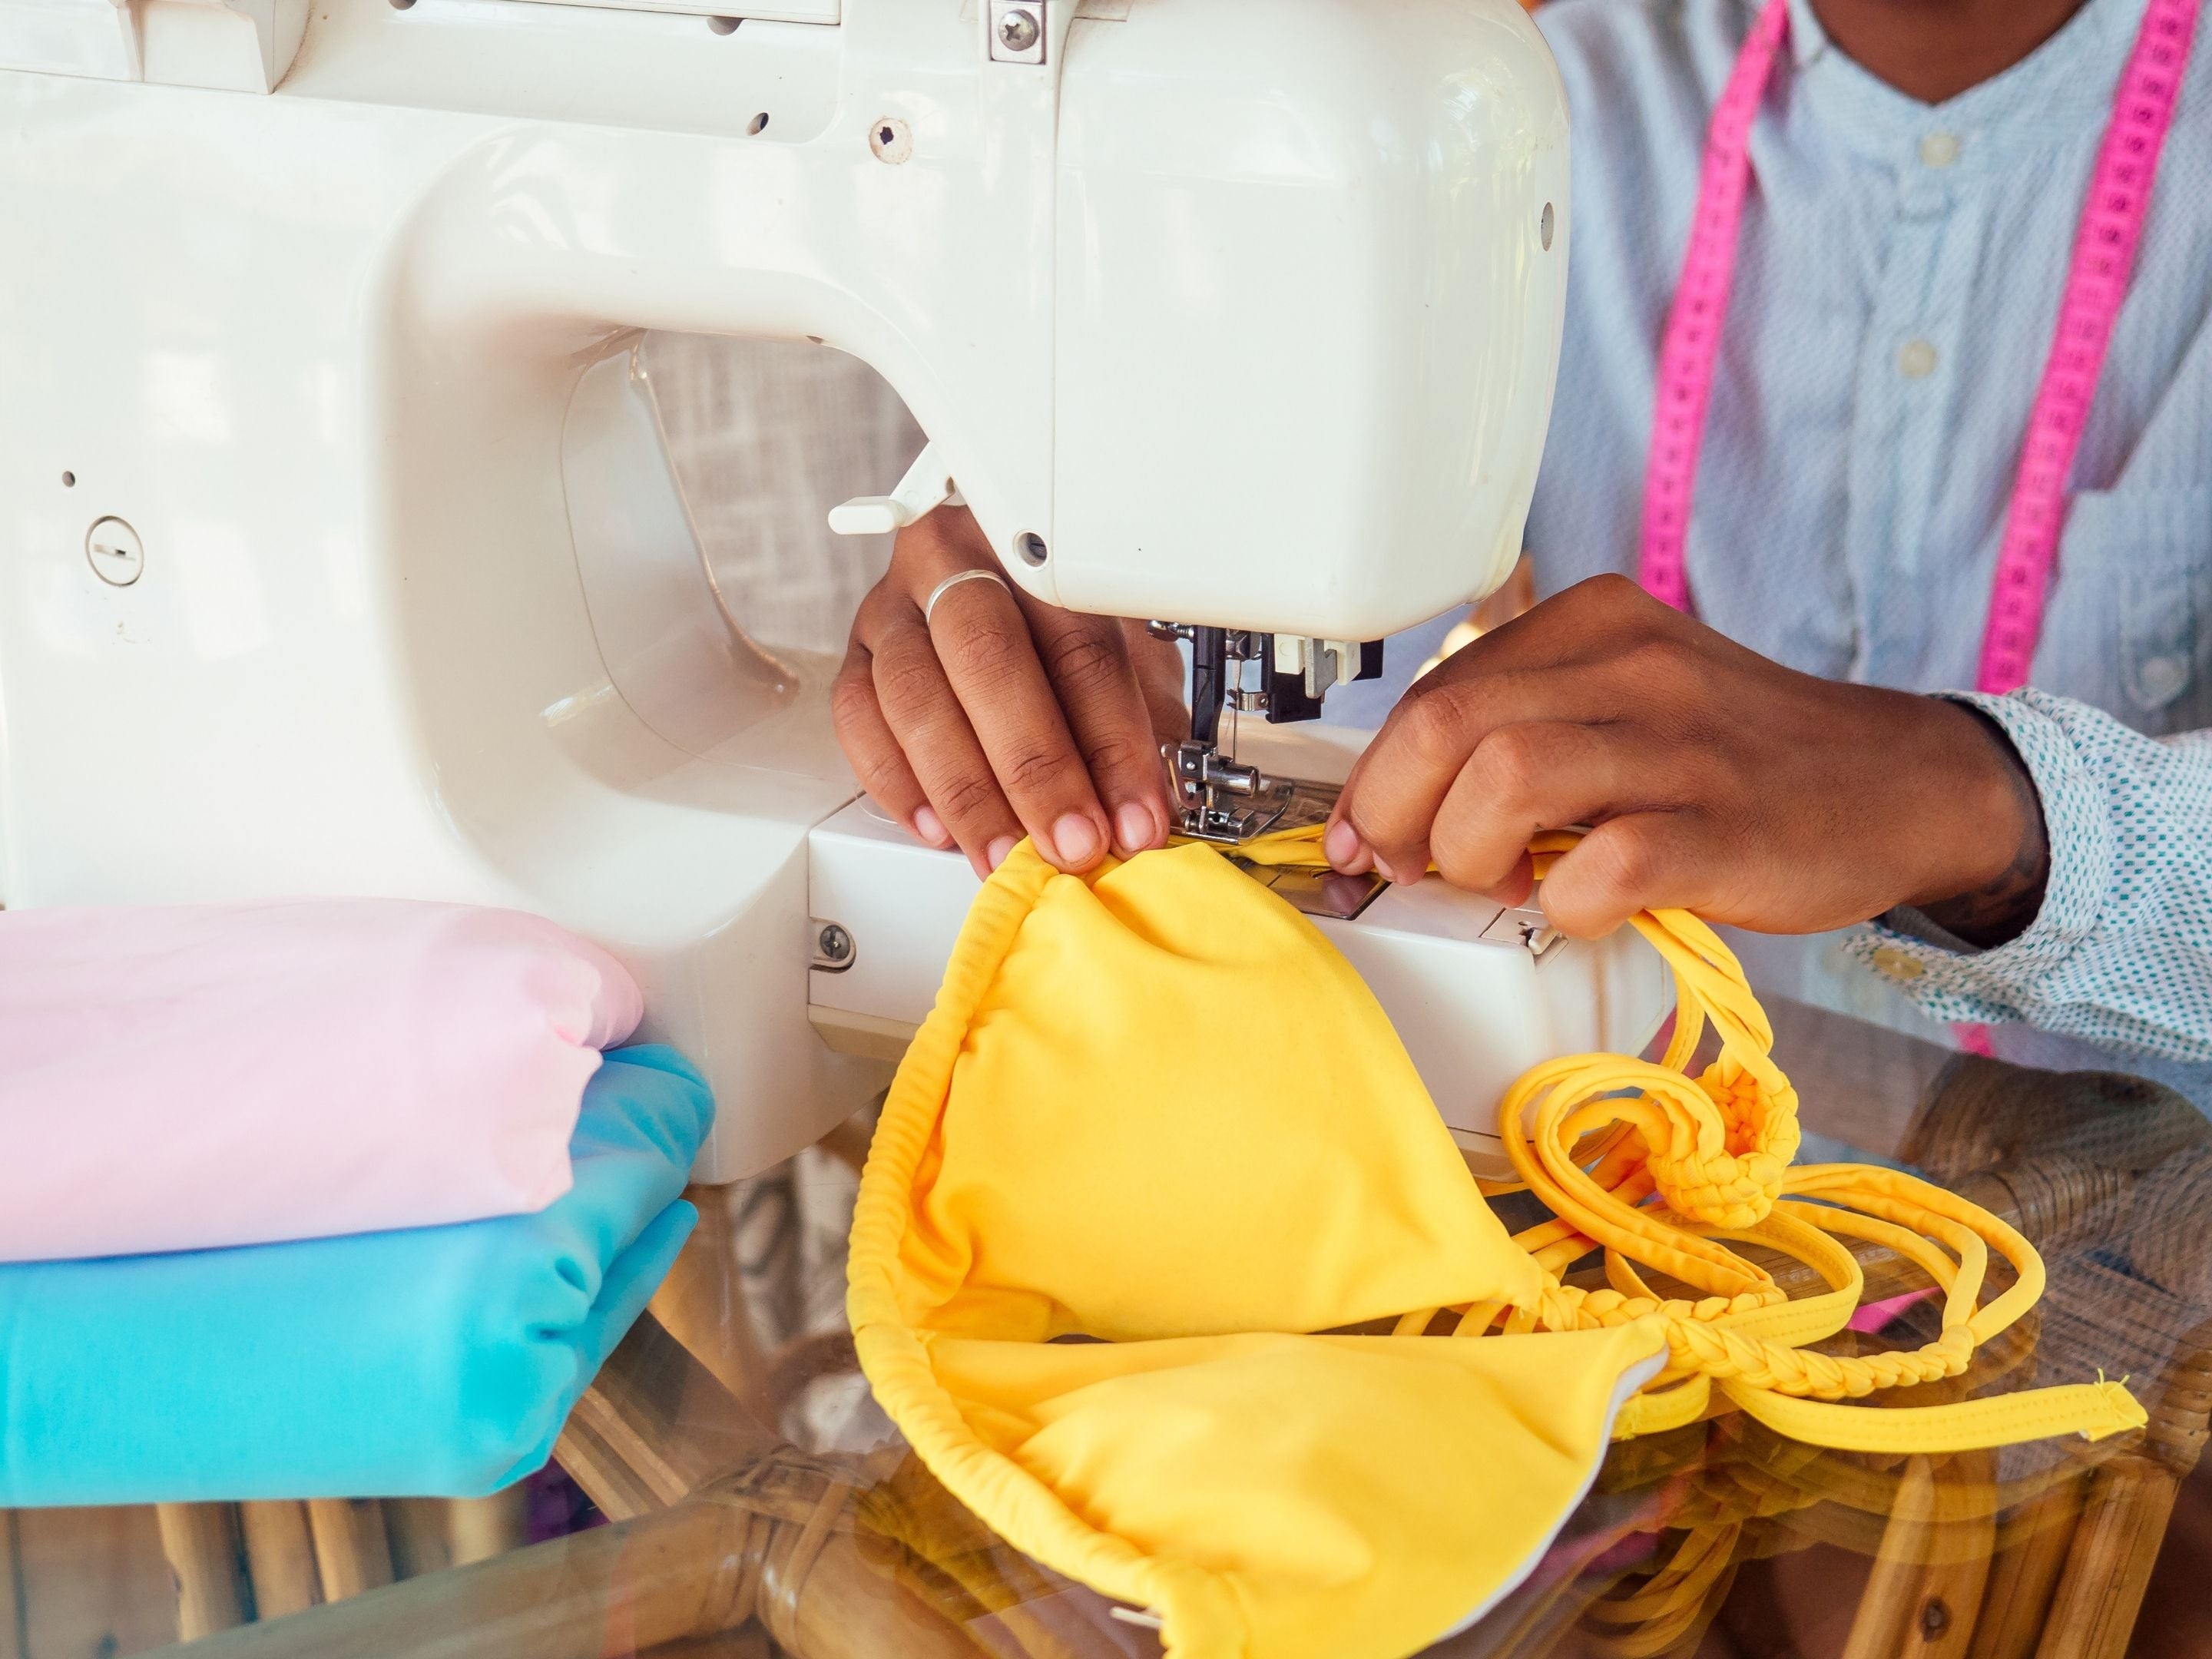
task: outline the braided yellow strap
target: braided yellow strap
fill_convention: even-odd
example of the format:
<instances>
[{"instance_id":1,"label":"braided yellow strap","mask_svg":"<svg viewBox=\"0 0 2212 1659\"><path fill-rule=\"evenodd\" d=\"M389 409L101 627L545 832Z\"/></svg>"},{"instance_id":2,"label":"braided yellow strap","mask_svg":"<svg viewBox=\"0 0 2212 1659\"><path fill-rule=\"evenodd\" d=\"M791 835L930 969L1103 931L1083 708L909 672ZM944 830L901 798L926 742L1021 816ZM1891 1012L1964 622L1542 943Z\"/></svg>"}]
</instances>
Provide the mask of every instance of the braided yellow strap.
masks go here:
<instances>
[{"instance_id":1,"label":"braided yellow strap","mask_svg":"<svg viewBox=\"0 0 2212 1659\"><path fill-rule=\"evenodd\" d=\"M2148 1415L2119 1382L2098 1382L1919 1407L1860 1408L1833 1403L1965 1373L1977 1348L2018 1321L2040 1297L2045 1279L2039 1255L2017 1230L1947 1190L1901 1172L1850 1164L1792 1166L1800 1139L1797 1094L1771 1055L1772 1029L1733 954L1707 925L1685 910L1657 910L1632 921L1673 970L1677 1001L1674 1034L1658 1062L1605 1053L1565 1057L1531 1068L1500 1102L1500 1133L1521 1181L1557 1218L1515 1237L1544 1270L1544 1288L1534 1305L1480 1304L1459 1311L1456 1334L1587 1328L1663 1316L1672 1363L1619 1419L1619 1437L1659 1431L1733 1406L1795 1439L1843 1449L1893 1453L1951 1451L2076 1432L2092 1440L2143 1425ZM1820 1354L1808 1346L1843 1330L1857 1306L1863 1279L1843 1237L1884 1244L1924 1271L1945 1295L1942 1334L1921 1348L1853 1358ZM1790 1300L1766 1272L1728 1247L1727 1241L1754 1242L1806 1262L1831 1286L1823 1295ZM1270 865L1324 865L1318 826L1268 836L1237 854ZM1571 1287L1559 1275L1594 1249L1602 1248L1608 1289ZM1579 837L1551 831L1530 843L1538 879ZM2012 1265L2014 1284L1985 1303L1982 1296L1992 1250ZM1641 1275L1653 1269L1703 1293L1697 1300L1660 1297ZM1693 1078L1687 1071L1709 1027L1718 1037L1719 1057ZM1414 1310L1399 1322L1401 1334L1425 1330L1440 1310Z\"/></svg>"}]
</instances>

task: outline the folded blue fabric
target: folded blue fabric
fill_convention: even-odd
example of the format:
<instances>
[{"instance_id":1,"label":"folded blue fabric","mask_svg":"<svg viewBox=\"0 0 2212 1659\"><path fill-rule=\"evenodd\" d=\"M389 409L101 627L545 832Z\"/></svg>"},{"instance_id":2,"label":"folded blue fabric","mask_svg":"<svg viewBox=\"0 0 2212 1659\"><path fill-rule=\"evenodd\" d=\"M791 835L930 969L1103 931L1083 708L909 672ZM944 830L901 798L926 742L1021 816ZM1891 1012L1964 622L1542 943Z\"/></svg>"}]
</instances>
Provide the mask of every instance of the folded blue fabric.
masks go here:
<instances>
[{"instance_id":1,"label":"folded blue fabric","mask_svg":"<svg viewBox=\"0 0 2212 1659\"><path fill-rule=\"evenodd\" d=\"M290 1497L483 1495L542 1467L572 1406L667 1272L696 1217L679 1195L714 1111L704 1080L673 1050L650 1046L612 1052L587 1086L572 1145L574 1188L541 1212L456 1225L232 1249L0 1267L0 1507Z\"/></svg>"}]
</instances>

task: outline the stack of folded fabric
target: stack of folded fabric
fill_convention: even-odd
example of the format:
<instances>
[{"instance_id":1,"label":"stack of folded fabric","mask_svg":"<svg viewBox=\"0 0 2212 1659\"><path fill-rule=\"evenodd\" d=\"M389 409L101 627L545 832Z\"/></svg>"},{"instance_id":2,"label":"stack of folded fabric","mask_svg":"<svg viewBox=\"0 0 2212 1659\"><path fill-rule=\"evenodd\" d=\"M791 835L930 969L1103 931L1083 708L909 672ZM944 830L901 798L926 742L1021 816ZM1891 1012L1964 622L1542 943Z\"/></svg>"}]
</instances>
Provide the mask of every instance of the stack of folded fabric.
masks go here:
<instances>
[{"instance_id":1,"label":"stack of folded fabric","mask_svg":"<svg viewBox=\"0 0 2212 1659\"><path fill-rule=\"evenodd\" d=\"M38 910L0 915L0 1506L285 1497L482 1494L542 1465L569 1408L668 1269L696 1218L679 1196L713 1111L699 1074L665 1048L617 1048L641 1017L636 986L606 954L533 916L454 906L348 901L168 909Z\"/></svg>"}]
</instances>

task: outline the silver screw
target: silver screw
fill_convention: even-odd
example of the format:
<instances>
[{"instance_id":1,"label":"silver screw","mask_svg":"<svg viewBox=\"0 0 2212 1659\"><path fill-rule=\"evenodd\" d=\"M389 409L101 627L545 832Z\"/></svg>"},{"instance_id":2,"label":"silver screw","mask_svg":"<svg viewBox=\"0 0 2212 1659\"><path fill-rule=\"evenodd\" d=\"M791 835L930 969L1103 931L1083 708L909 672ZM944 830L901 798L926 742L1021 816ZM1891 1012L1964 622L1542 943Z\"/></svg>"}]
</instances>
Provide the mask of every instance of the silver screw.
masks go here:
<instances>
[{"instance_id":1,"label":"silver screw","mask_svg":"<svg viewBox=\"0 0 2212 1659\"><path fill-rule=\"evenodd\" d=\"M839 924L830 923L822 927L817 938L817 951L823 960L833 963L843 963L849 960L853 953L853 941L848 931Z\"/></svg>"},{"instance_id":2,"label":"silver screw","mask_svg":"<svg viewBox=\"0 0 2212 1659\"><path fill-rule=\"evenodd\" d=\"M1001 44L1011 52L1025 52L1034 47L1039 39L1040 27L1035 14L1028 9L1018 9L1006 12L999 21L998 33Z\"/></svg>"}]
</instances>

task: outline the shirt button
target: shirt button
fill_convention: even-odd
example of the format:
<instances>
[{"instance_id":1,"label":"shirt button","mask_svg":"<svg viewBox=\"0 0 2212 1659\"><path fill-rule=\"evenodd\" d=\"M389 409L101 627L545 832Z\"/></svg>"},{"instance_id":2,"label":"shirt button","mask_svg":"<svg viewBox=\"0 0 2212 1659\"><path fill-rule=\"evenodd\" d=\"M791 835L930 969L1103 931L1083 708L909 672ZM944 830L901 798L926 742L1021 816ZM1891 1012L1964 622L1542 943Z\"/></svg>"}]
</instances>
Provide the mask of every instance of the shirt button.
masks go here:
<instances>
[{"instance_id":1,"label":"shirt button","mask_svg":"<svg viewBox=\"0 0 2212 1659\"><path fill-rule=\"evenodd\" d=\"M1923 165L1931 168L1948 168L1958 161L1961 148L1960 139L1951 132L1939 131L1928 133L1921 139L1918 148L1919 159Z\"/></svg>"},{"instance_id":2,"label":"shirt button","mask_svg":"<svg viewBox=\"0 0 2212 1659\"><path fill-rule=\"evenodd\" d=\"M1893 946L1884 946L1875 951L1872 958L1873 965L1887 976L1901 982L1913 981L1924 973L1923 964L1908 952Z\"/></svg>"},{"instance_id":3,"label":"shirt button","mask_svg":"<svg viewBox=\"0 0 2212 1659\"><path fill-rule=\"evenodd\" d=\"M1905 378L1916 380L1925 378L1934 372L1939 360L1936 346L1925 339L1917 338L1906 341L1899 349L1897 359L1898 370Z\"/></svg>"},{"instance_id":4,"label":"shirt button","mask_svg":"<svg viewBox=\"0 0 2212 1659\"><path fill-rule=\"evenodd\" d=\"M2172 656L2157 656L2144 661L2137 671L2142 691L2152 699L2163 700L2176 695L2187 682L2188 670L2180 659Z\"/></svg>"}]
</instances>

